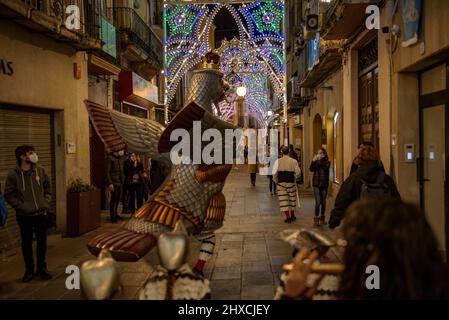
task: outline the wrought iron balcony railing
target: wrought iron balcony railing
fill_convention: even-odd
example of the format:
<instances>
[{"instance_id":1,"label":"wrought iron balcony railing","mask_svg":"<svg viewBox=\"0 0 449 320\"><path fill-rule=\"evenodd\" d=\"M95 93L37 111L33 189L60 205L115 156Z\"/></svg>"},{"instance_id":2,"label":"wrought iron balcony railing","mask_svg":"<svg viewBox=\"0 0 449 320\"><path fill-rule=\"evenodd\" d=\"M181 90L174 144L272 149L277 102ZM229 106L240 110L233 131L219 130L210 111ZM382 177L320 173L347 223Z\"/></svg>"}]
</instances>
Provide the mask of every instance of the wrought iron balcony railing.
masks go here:
<instances>
[{"instance_id":1,"label":"wrought iron balcony railing","mask_svg":"<svg viewBox=\"0 0 449 320\"><path fill-rule=\"evenodd\" d=\"M152 30L148 24L138 15L134 9L125 7L115 7L107 9L112 12L114 23L118 29L128 34L130 40L135 43L140 47L161 66L163 62L163 56L162 58L163 48L162 43Z\"/></svg>"},{"instance_id":2,"label":"wrought iron balcony railing","mask_svg":"<svg viewBox=\"0 0 449 320\"><path fill-rule=\"evenodd\" d=\"M81 0L2 0L0 3L4 6L24 17L24 19L13 19L20 23L24 24L27 28L40 30L44 28L50 31L46 33L50 36L64 41L85 49L97 49L101 47L100 40L101 16L106 14L102 11L104 0L91 1ZM79 26L67 27L67 21L72 22L74 21L79 22ZM76 6L78 11L65 12L68 6ZM73 20L69 19L71 15L78 13L80 15ZM32 21L28 24L25 20Z\"/></svg>"}]
</instances>

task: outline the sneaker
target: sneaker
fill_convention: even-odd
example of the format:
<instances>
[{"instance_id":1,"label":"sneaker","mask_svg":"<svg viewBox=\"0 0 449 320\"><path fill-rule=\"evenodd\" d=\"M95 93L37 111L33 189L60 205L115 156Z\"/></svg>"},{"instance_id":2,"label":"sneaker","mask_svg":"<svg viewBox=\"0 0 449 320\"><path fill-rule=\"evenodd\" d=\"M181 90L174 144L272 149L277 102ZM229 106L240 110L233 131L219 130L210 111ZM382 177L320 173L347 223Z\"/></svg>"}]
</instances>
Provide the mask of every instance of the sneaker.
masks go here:
<instances>
[{"instance_id":1,"label":"sneaker","mask_svg":"<svg viewBox=\"0 0 449 320\"><path fill-rule=\"evenodd\" d=\"M25 282L30 282L34 277L34 273L32 272L26 271L23 277L22 278L22 282L27 283Z\"/></svg>"},{"instance_id":2,"label":"sneaker","mask_svg":"<svg viewBox=\"0 0 449 320\"><path fill-rule=\"evenodd\" d=\"M288 218L283 221L286 223L291 223L292 222L291 218Z\"/></svg>"},{"instance_id":3,"label":"sneaker","mask_svg":"<svg viewBox=\"0 0 449 320\"><path fill-rule=\"evenodd\" d=\"M293 215L291 218L291 221L296 221L296 219L297 221L296 216Z\"/></svg>"},{"instance_id":4,"label":"sneaker","mask_svg":"<svg viewBox=\"0 0 449 320\"><path fill-rule=\"evenodd\" d=\"M51 280L53 278L51 274L50 275L46 269L43 269L43 270L37 273L36 272L36 276L43 280Z\"/></svg>"}]
</instances>

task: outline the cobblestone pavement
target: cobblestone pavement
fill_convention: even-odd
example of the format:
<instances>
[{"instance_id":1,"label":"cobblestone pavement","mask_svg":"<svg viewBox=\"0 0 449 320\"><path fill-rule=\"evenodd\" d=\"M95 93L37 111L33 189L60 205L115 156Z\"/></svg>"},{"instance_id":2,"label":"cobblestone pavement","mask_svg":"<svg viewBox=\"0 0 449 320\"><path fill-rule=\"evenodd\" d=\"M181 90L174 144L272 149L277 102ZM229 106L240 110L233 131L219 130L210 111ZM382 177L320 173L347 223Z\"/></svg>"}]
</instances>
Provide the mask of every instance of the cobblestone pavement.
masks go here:
<instances>
[{"instance_id":1,"label":"cobblestone pavement","mask_svg":"<svg viewBox=\"0 0 449 320\"><path fill-rule=\"evenodd\" d=\"M282 265L291 261L291 247L277 238L277 234L284 229L298 229L312 226L313 206L313 199L310 192L301 192L301 207L296 213L298 220L290 225L285 224L278 210L277 198L269 194L267 177L257 176L256 187L251 187L249 175L245 171L245 167L232 170L224 188L224 192L227 200L227 213L223 227L217 231L217 243L212 259L206 264L205 275L211 280L212 299L273 299L276 287L279 281ZM79 290L67 290L65 286L66 275L65 270L66 266L73 264L80 266L82 262L93 258L85 247L87 240L100 233L117 228L117 225L107 223L107 214L105 214L101 228L76 238L63 237L56 235L49 236L48 245L47 263L54 278L50 281L35 280L25 284L20 281L23 271L23 263L19 248L3 254L0 264L0 299L81 299ZM141 261L132 263L119 262L121 270L121 280L124 286L124 291L113 298L117 299L137 299L139 289L142 287L158 261L155 249ZM192 238L189 262L193 266L197 258L199 243ZM328 261L338 260L335 252L331 250L327 256Z\"/></svg>"}]
</instances>

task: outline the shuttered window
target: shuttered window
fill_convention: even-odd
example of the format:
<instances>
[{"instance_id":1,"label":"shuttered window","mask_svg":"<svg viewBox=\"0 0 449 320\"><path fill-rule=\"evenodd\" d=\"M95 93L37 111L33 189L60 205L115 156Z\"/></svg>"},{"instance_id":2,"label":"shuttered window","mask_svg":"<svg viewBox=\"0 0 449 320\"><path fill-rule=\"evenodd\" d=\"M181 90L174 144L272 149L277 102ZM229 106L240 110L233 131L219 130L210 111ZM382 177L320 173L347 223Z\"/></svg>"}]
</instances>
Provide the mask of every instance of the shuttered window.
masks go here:
<instances>
[{"instance_id":1,"label":"shuttered window","mask_svg":"<svg viewBox=\"0 0 449 320\"><path fill-rule=\"evenodd\" d=\"M52 198L52 209L56 214L56 196L54 186L55 186L54 151L54 130L53 117L52 113L45 111L33 111L22 108L9 108L0 104L0 179L2 194L4 191L5 181L8 173L17 166L14 152L16 147L20 145L27 144L34 146L39 157L39 165L44 168L51 180L53 197ZM9 206L9 215L6 227L0 230L0 239L1 249L8 249L20 245L20 238L19 229L15 217L15 211Z\"/></svg>"}]
</instances>

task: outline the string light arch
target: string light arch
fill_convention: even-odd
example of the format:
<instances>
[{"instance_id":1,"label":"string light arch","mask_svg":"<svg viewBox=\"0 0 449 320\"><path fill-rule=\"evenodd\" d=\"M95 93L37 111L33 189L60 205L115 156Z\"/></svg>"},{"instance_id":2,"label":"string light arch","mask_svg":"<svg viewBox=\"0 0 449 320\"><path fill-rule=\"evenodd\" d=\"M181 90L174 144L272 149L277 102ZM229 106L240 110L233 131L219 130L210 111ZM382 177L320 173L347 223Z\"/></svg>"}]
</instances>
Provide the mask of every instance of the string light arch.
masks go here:
<instances>
[{"instance_id":1,"label":"string light arch","mask_svg":"<svg viewBox=\"0 0 449 320\"><path fill-rule=\"evenodd\" d=\"M259 72L266 75L281 103L284 104L285 90L285 37L284 30L285 8L283 0L264 0L249 4L241 3L195 4L183 2L172 4L164 4L165 41L164 46L167 105L174 97L178 86L185 74L196 67L205 53L211 50L210 39L211 30L215 18L221 10L228 10L237 23L239 39L234 39L233 47L228 50L222 51L222 64L225 75L229 74L230 57L243 61L247 61L255 68L250 72ZM262 112L266 109L267 102L263 101L257 102L254 98L262 99L261 95L254 93L252 98L247 99L252 109ZM229 106L221 106L226 109L221 111L222 116L229 116L233 112ZM251 80L245 79L251 87L255 84Z\"/></svg>"}]
</instances>

